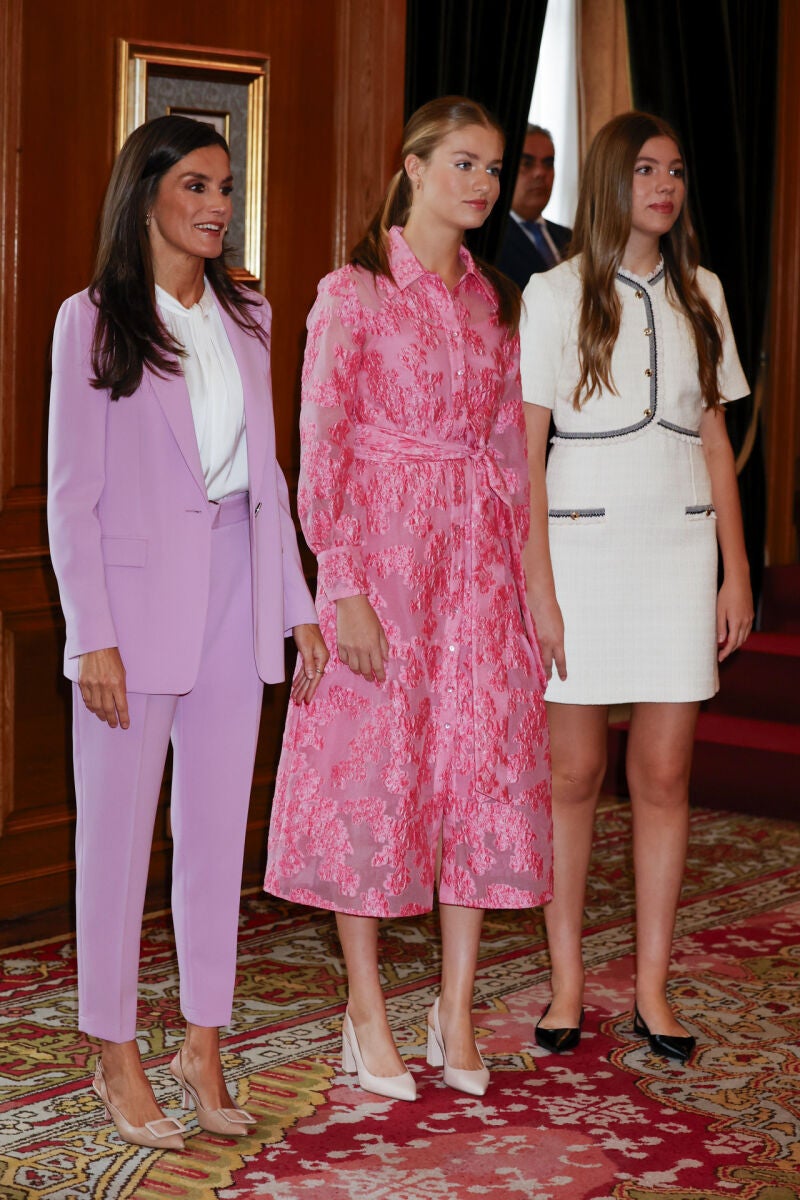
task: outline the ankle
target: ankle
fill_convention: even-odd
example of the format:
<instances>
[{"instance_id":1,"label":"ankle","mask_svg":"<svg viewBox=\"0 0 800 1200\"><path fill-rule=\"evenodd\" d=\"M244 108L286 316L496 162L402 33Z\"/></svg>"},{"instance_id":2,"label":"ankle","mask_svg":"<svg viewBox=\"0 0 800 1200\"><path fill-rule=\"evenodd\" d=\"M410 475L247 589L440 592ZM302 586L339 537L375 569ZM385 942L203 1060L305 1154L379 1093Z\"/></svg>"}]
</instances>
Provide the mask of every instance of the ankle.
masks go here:
<instances>
[{"instance_id":1,"label":"ankle","mask_svg":"<svg viewBox=\"0 0 800 1200\"><path fill-rule=\"evenodd\" d=\"M440 988L438 999L438 1010L440 1014L445 1014L448 1019L473 1021L474 989L467 991L462 988L448 988L444 982Z\"/></svg>"},{"instance_id":2,"label":"ankle","mask_svg":"<svg viewBox=\"0 0 800 1200\"><path fill-rule=\"evenodd\" d=\"M206 1027L194 1025L187 1022L182 1051L182 1055L199 1060L211 1060L219 1056L220 1048L219 1029L215 1027Z\"/></svg>"},{"instance_id":3,"label":"ankle","mask_svg":"<svg viewBox=\"0 0 800 1200\"><path fill-rule=\"evenodd\" d=\"M585 979L583 973L566 976L555 976L551 978L551 994L552 1002L562 1004L578 1004L582 1006L585 987Z\"/></svg>"},{"instance_id":4,"label":"ankle","mask_svg":"<svg viewBox=\"0 0 800 1200\"><path fill-rule=\"evenodd\" d=\"M354 1027L359 1028L375 1028L384 1027L388 1031L389 1027L385 1007L381 1004L366 1004L349 996L346 1006L346 1011Z\"/></svg>"},{"instance_id":5,"label":"ankle","mask_svg":"<svg viewBox=\"0 0 800 1200\"><path fill-rule=\"evenodd\" d=\"M665 986L656 985L651 987L637 983L634 994L634 1005L640 1009L651 1009L662 1010L666 1008L671 1009Z\"/></svg>"},{"instance_id":6,"label":"ankle","mask_svg":"<svg viewBox=\"0 0 800 1200\"><path fill-rule=\"evenodd\" d=\"M149 1086L140 1057L136 1041L125 1043L101 1042L98 1060L102 1065L102 1074L107 1081L118 1086L123 1083L138 1082L143 1082Z\"/></svg>"}]
</instances>

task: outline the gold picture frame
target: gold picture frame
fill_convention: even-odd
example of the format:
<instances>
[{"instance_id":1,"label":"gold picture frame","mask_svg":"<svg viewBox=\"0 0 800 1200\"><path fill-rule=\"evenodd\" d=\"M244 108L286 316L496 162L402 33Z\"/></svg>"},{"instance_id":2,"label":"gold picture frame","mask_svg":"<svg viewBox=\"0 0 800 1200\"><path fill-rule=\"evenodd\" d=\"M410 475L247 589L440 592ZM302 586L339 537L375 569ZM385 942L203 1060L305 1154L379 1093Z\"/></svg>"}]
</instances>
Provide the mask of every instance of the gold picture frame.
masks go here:
<instances>
[{"instance_id":1,"label":"gold picture frame","mask_svg":"<svg viewBox=\"0 0 800 1200\"><path fill-rule=\"evenodd\" d=\"M236 200L230 238L238 248L239 259L230 269L236 280L263 289L266 263L269 67L269 58L244 52L183 45L136 42L118 38L118 52L115 139L117 153L130 133L151 117L173 111L208 121L218 130L223 122L231 151ZM160 90L167 99L158 99Z\"/></svg>"}]
</instances>

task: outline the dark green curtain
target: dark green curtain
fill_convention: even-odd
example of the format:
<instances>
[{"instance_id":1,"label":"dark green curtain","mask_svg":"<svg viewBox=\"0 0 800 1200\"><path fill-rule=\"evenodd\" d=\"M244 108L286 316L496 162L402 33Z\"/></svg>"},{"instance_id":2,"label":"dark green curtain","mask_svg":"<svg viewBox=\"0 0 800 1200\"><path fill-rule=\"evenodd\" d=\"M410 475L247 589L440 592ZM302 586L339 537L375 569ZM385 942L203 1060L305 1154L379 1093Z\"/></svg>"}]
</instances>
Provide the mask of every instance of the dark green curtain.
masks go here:
<instances>
[{"instance_id":1,"label":"dark green curtain","mask_svg":"<svg viewBox=\"0 0 800 1200\"><path fill-rule=\"evenodd\" d=\"M661 115L679 131L687 157L691 204L702 247L703 263L721 276L741 359L751 387L755 387L761 355L768 299L775 125L779 0L626 0L631 73L635 107ZM765 476L760 431L751 455L739 479L748 552L755 591L760 592L765 524ZM734 449L740 449L754 411L751 401L731 405L726 418Z\"/></svg>"},{"instance_id":2,"label":"dark green curtain","mask_svg":"<svg viewBox=\"0 0 800 1200\"><path fill-rule=\"evenodd\" d=\"M482 103L498 118L506 132L507 141L500 197L494 211L481 230L469 236L470 248L491 262L498 249L513 190L513 184L522 149L536 71L547 0L407 0L406 93L406 117L426 101L445 94L462 94Z\"/></svg>"}]
</instances>

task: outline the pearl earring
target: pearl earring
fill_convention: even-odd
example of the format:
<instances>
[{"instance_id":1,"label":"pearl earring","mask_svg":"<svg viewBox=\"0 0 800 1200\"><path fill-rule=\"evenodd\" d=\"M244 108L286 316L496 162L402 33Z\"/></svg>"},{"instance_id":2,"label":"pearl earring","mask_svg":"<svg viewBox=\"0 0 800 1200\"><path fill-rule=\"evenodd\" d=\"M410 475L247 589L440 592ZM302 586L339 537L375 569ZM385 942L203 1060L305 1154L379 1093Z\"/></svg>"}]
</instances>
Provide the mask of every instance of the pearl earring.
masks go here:
<instances>
[{"instance_id":1,"label":"pearl earring","mask_svg":"<svg viewBox=\"0 0 800 1200\"><path fill-rule=\"evenodd\" d=\"M150 227L151 223L151 213L147 212L145 220L145 223L146 227Z\"/></svg>"}]
</instances>

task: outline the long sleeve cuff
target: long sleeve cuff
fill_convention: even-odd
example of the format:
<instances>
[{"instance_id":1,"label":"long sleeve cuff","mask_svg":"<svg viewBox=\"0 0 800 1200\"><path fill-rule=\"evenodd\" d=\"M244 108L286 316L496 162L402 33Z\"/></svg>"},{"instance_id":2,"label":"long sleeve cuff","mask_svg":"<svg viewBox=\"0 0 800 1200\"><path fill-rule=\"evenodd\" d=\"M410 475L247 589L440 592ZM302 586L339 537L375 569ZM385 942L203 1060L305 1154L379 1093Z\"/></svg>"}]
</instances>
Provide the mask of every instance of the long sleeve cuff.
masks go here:
<instances>
[{"instance_id":1,"label":"long sleeve cuff","mask_svg":"<svg viewBox=\"0 0 800 1200\"><path fill-rule=\"evenodd\" d=\"M334 601L348 596L362 594L367 595L369 591L366 573L359 548L349 547L335 547L319 553L317 557L318 565L318 584L328 599Z\"/></svg>"}]
</instances>

